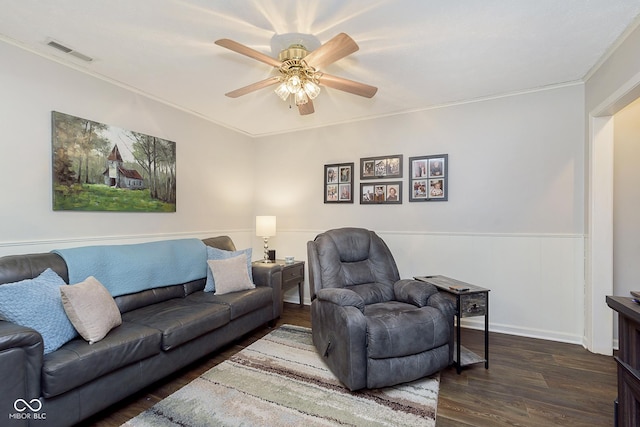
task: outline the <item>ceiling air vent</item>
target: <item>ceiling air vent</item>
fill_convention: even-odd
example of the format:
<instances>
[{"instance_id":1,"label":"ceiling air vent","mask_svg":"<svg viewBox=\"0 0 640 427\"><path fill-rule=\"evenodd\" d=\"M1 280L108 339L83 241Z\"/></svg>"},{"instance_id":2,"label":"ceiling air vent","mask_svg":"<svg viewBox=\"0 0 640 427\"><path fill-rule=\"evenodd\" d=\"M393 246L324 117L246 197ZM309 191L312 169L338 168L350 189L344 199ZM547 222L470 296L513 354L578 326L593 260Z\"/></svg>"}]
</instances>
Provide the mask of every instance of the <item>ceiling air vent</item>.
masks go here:
<instances>
[{"instance_id":1,"label":"ceiling air vent","mask_svg":"<svg viewBox=\"0 0 640 427\"><path fill-rule=\"evenodd\" d=\"M84 61L89 62L93 61L93 58L92 58L62 44L53 40L47 41L47 45L67 54L71 55L75 57Z\"/></svg>"}]
</instances>

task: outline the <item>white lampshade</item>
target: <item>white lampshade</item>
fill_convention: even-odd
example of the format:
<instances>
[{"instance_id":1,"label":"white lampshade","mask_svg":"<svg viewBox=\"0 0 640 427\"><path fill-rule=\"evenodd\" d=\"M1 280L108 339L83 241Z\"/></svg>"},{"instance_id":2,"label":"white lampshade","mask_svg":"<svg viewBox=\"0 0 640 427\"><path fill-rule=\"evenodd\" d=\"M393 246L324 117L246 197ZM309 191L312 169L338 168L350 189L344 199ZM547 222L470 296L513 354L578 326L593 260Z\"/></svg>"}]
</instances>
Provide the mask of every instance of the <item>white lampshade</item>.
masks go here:
<instances>
[{"instance_id":1,"label":"white lampshade","mask_svg":"<svg viewBox=\"0 0 640 427\"><path fill-rule=\"evenodd\" d=\"M263 237L271 237L276 235L276 216L256 216L256 236Z\"/></svg>"}]
</instances>

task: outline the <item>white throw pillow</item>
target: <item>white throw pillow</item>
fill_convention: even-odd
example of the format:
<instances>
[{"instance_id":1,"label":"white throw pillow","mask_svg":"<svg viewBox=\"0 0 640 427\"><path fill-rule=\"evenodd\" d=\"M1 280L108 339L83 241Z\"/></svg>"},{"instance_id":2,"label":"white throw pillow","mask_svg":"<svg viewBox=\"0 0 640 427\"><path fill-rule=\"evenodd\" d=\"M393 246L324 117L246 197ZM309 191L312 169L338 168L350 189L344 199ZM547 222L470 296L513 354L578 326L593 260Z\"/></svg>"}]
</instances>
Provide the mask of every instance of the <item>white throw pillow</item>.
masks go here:
<instances>
[{"instance_id":1,"label":"white throw pillow","mask_svg":"<svg viewBox=\"0 0 640 427\"><path fill-rule=\"evenodd\" d=\"M84 281L77 284L61 287L60 291L64 309L71 322L80 335L91 344L101 340L114 328L122 323L121 314L113 298L107 289L91 275Z\"/></svg>"},{"instance_id":2,"label":"white throw pillow","mask_svg":"<svg viewBox=\"0 0 640 427\"><path fill-rule=\"evenodd\" d=\"M208 260L207 262L212 273L215 283L215 295L220 295L243 290L254 289L255 287L250 278L247 269L247 258L245 254L221 260Z\"/></svg>"},{"instance_id":3,"label":"white throw pillow","mask_svg":"<svg viewBox=\"0 0 640 427\"><path fill-rule=\"evenodd\" d=\"M252 258L252 248L248 248L235 251L229 251L207 246L207 260L218 260L225 259L244 254L246 255L247 264L247 268L250 280L253 281L251 260ZM207 277L204 292L215 292L215 280L211 273L211 269L207 267Z\"/></svg>"}]
</instances>

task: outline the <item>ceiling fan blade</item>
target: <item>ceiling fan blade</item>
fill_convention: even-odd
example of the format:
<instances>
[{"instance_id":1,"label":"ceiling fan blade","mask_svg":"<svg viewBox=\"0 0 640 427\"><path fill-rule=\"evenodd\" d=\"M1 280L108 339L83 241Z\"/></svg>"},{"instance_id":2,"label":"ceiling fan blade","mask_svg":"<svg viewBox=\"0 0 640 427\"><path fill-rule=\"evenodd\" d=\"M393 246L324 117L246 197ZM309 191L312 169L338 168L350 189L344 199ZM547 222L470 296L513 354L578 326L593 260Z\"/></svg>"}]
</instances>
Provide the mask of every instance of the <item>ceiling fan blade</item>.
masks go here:
<instances>
[{"instance_id":1,"label":"ceiling fan blade","mask_svg":"<svg viewBox=\"0 0 640 427\"><path fill-rule=\"evenodd\" d=\"M300 115L306 115L314 113L314 107L312 101L309 99L307 103L299 105L298 107Z\"/></svg>"},{"instance_id":2,"label":"ceiling fan blade","mask_svg":"<svg viewBox=\"0 0 640 427\"><path fill-rule=\"evenodd\" d=\"M322 85L368 98L372 98L377 92L377 88L366 84L331 75L323 73L317 82Z\"/></svg>"},{"instance_id":3,"label":"ceiling fan blade","mask_svg":"<svg viewBox=\"0 0 640 427\"><path fill-rule=\"evenodd\" d=\"M236 98L257 90L261 89L268 86L276 84L280 82L280 78L276 76L266 79L235 90L227 93L225 95L232 98Z\"/></svg>"},{"instance_id":4,"label":"ceiling fan blade","mask_svg":"<svg viewBox=\"0 0 640 427\"><path fill-rule=\"evenodd\" d=\"M224 47L233 51L257 60L272 66L278 68L282 65L280 61L267 55L257 51L251 48L229 39L220 39L215 41L215 44Z\"/></svg>"},{"instance_id":5,"label":"ceiling fan blade","mask_svg":"<svg viewBox=\"0 0 640 427\"><path fill-rule=\"evenodd\" d=\"M351 37L344 33L340 33L315 50L308 54L304 59L307 64L317 69L319 69L351 54L357 51L359 48L355 41Z\"/></svg>"}]
</instances>

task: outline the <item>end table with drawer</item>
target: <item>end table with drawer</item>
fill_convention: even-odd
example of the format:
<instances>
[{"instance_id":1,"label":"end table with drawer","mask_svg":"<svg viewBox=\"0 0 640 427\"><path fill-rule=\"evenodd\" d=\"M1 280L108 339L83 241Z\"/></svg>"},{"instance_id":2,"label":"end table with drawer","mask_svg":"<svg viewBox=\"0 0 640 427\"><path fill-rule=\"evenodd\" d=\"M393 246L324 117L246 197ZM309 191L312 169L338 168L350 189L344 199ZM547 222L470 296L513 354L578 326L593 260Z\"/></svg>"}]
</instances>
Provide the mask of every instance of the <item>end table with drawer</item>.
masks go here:
<instances>
[{"instance_id":1,"label":"end table with drawer","mask_svg":"<svg viewBox=\"0 0 640 427\"><path fill-rule=\"evenodd\" d=\"M261 267L262 268L269 268L278 265L282 267L282 294L283 298L286 291L296 286L298 287L299 301L300 306L304 306L304 284L305 280L304 269L305 262L296 260L291 263L287 263L283 260L277 259L273 262L269 263L265 263L262 261L254 261L253 264Z\"/></svg>"},{"instance_id":2,"label":"end table with drawer","mask_svg":"<svg viewBox=\"0 0 640 427\"><path fill-rule=\"evenodd\" d=\"M488 369L489 361L489 339L488 330L489 308L489 289L484 288L444 276L435 275L433 276L421 276L415 277L415 279L432 284L446 296L452 299L456 305L456 311L455 315L456 325L455 349L454 354L457 373L460 374L462 367L477 363L485 363L485 369ZM461 345L461 319L474 316L484 316L484 359Z\"/></svg>"},{"instance_id":3,"label":"end table with drawer","mask_svg":"<svg viewBox=\"0 0 640 427\"><path fill-rule=\"evenodd\" d=\"M291 263L286 263L283 259L274 261L282 266L282 289L283 295L288 290L296 286L298 287L299 299L300 306L304 306L304 261L294 261Z\"/></svg>"}]
</instances>

